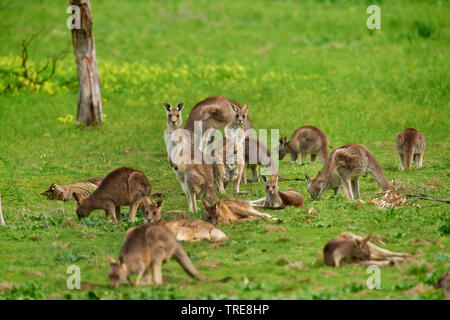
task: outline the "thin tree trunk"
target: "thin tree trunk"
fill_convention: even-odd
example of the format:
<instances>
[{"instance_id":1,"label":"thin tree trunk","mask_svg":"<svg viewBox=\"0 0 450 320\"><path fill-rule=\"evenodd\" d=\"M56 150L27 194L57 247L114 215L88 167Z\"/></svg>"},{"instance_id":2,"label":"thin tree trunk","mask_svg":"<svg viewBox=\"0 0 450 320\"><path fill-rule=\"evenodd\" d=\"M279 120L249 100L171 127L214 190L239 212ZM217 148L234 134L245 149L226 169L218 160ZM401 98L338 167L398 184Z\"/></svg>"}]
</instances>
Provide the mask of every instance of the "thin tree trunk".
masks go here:
<instances>
[{"instance_id":1,"label":"thin tree trunk","mask_svg":"<svg viewBox=\"0 0 450 320\"><path fill-rule=\"evenodd\" d=\"M100 124L103 120L103 111L100 86L99 77L97 68L96 55L94 40L92 29L92 20L90 0L70 0L70 4L80 7L81 23L81 29L72 29L72 38L78 73L79 86L78 99L77 122L87 125Z\"/></svg>"},{"instance_id":2,"label":"thin tree trunk","mask_svg":"<svg viewBox=\"0 0 450 320\"><path fill-rule=\"evenodd\" d=\"M1 193L0 195L0 224L1 226L5 226L6 224L3 217L1 202Z\"/></svg>"}]
</instances>

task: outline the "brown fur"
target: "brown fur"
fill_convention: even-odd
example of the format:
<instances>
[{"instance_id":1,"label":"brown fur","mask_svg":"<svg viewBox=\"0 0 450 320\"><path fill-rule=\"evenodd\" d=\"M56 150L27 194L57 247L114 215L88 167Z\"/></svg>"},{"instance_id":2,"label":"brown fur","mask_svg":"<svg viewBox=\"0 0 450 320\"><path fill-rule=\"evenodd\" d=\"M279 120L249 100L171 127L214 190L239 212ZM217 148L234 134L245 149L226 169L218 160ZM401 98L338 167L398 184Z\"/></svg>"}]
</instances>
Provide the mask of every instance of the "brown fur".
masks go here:
<instances>
[{"instance_id":1,"label":"brown fur","mask_svg":"<svg viewBox=\"0 0 450 320\"><path fill-rule=\"evenodd\" d=\"M420 132L412 128L408 128L403 131L397 134L396 138L396 142L397 150L399 155L400 167L401 171L406 165L406 171L410 171L413 158L417 168L421 168L425 149L425 137L424 133Z\"/></svg>"},{"instance_id":2,"label":"brown fur","mask_svg":"<svg viewBox=\"0 0 450 320\"><path fill-rule=\"evenodd\" d=\"M233 182L233 192L238 195L239 191L239 187L245 165L244 153L245 151L245 132L244 128L249 106L247 105L242 108L232 107L236 114L236 116L232 123L225 127L225 137L222 144L215 150L216 154L215 177L220 192L224 194L227 183Z\"/></svg>"},{"instance_id":3,"label":"brown fur","mask_svg":"<svg viewBox=\"0 0 450 320\"><path fill-rule=\"evenodd\" d=\"M258 165L263 164L271 167L275 164L272 159L271 154L266 145L258 139L254 139L252 138L246 137L245 142L245 166L243 172L241 183L246 184L247 182L246 169L249 168L252 170L252 177L251 182L259 182ZM250 164L250 152L254 152L254 150L249 150L255 146L256 146L256 163Z\"/></svg>"},{"instance_id":4,"label":"brown fur","mask_svg":"<svg viewBox=\"0 0 450 320\"><path fill-rule=\"evenodd\" d=\"M171 257L175 257L178 262L188 274L200 280L208 282L212 281L198 272L181 245L180 245L171 231L162 225L148 223L136 227L130 228L127 232L124 244L117 262L112 259L108 256L108 260L110 267L109 275L111 286L117 287L122 279L127 278L130 284L139 285L140 279L143 278L146 284L154 283L159 284L163 283L161 267L163 263L169 261ZM136 280L133 284L129 276L133 274L137 274ZM152 270L152 278L149 273L150 267Z\"/></svg>"},{"instance_id":5,"label":"brown fur","mask_svg":"<svg viewBox=\"0 0 450 320\"><path fill-rule=\"evenodd\" d=\"M134 221L137 209L141 203L144 210L151 202L151 186L146 176L140 171L124 167L113 170L105 177L99 187L86 199L79 199L77 195L73 192L73 196L77 203L77 215L80 220L85 217L89 216L92 211L97 209L101 209L105 210L107 219L111 215L114 222L121 221L120 206L130 206L129 220Z\"/></svg>"},{"instance_id":6,"label":"brown fur","mask_svg":"<svg viewBox=\"0 0 450 320\"><path fill-rule=\"evenodd\" d=\"M175 109L166 103L164 105L167 111L167 128L164 135L169 159L169 163L173 169L183 191L187 195L189 206L189 211L194 212L198 210L196 202L197 196L201 197L203 196L210 201L216 201L217 198L214 187L214 181L213 166L203 162L203 156L201 164L194 164L194 159L196 152L200 153L200 150L196 149L191 139L189 139L183 134L178 140L172 140L170 136L174 130L181 128L182 120L181 116L182 102ZM179 113L178 117L172 121L171 118L173 113ZM190 151L186 150L190 147Z\"/></svg>"},{"instance_id":7,"label":"brown fur","mask_svg":"<svg viewBox=\"0 0 450 320\"><path fill-rule=\"evenodd\" d=\"M379 247L370 242L371 235L364 237L353 234L349 232L343 232L340 236L329 241L324 248L324 263L331 266L339 267L342 262L358 262L362 265L368 266L371 265L376 265L380 266L391 265L399 261L403 261L411 256L407 253L396 253Z\"/></svg>"},{"instance_id":8,"label":"brown fur","mask_svg":"<svg viewBox=\"0 0 450 320\"><path fill-rule=\"evenodd\" d=\"M224 241L229 238L220 230L216 228L211 224L203 220L197 219L195 220L181 219L166 221L161 220L161 207L164 200L160 200L156 203L149 206L149 214L146 218L148 222L158 222L166 227L173 232L178 241L197 241L201 240L220 241Z\"/></svg>"},{"instance_id":9,"label":"brown fur","mask_svg":"<svg viewBox=\"0 0 450 320\"><path fill-rule=\"evenodd\" d=\"M203 200L203 204L205 209L203 219L213 224L226 224L248 220L252 220L258 218L263 219L265 218L279 222L282 222L282 220L273 217L268 214L259 212L252 207L247 201L241 200L229 200L222 202L217 202L210 206L206 201Z\"/></svg>"},{"instance_id":10,"label":"brown fur","mask_svg":"<svg viewBox=\"0 0 450 320\"><path fill-rule=\"evenodd\" d=\"M74 200L72 194L76 193L79 199L85 199L99 186L103 179L101 178L92 178L85 181L72 184L64 185L59 185L55 183L51 184L49 188L45 191L39 195L45 195L47 200L57 200L64 201Z\"/></svg>"},{"instance_id":11,"label":"brown fur","mask_svg":"<svg viewBox=\"0 0 450 320\"><path fill-rule=\"evenodd\" d=\"M359 199L360 197L358 180L359 176L371 173L384 191L390 190L390 187L383 173L381 168L370 151L362 145L358 144L348 144L334 150L329 156L322 169L312 181L306 174L308 185L308 191L313 199L319 199L323 192L328 189L333 189L336 197L340 185L342 184L345 194L348 199Z\"/></svg>"},{"instance_id":12,"label":"brown fur","mask_svg":"<svg viewBox=\"0 0 450 320\"><path fill-rule=\"evenodd\" d=\"M444 292L446 301L447 300L450 300L450 271L444 272L441 276L433 285L436 288L442 288Z\"/></svg>"},{"instance_id":13,"label":"brown fur","mask_svg":"<svg viewBox=\"0 0 450 320\"><path fill-rule=\"evenodd\" d=\"M282 160L288 152L291 156L291 163L294 163L297 159L299 152L301 156L301 162L304 162L308 153L310 153L312 162L316 161L316 156L318 155L321 162L324 164L328 156L328 139L324 132L313 126L304 126L299 128L293 133L289 142L288 143L286 137L280 138L279 153L279 160Z\"/></svg>"},{"instance_id":14,"label":"brown fur","mask_svg":"<svg viewBox=\"0 0 450 320\"><path fill-rule=\"evenodd\" d=\"M276 174L270 179L264 176L262 178L266 185L266 197L258 200L250 201L251 206L270 208L282 208L286 206L293 206L301 208L305 207L304 206L304 200L303 196L299 193L293 190L283 191L279 191L278 184L278 179L280 175Z\"/></svg>"}]
</instances>

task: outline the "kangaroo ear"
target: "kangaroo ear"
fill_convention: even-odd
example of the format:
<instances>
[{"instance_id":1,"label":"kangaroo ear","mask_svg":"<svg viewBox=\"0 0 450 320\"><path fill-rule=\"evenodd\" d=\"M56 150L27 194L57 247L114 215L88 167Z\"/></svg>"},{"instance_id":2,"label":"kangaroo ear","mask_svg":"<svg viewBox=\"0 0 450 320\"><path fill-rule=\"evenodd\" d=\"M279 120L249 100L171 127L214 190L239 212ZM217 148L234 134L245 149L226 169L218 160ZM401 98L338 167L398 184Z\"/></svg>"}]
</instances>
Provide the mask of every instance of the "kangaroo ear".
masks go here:
<instances>
[{"instance_id":1,"label":"kangaroo ear","mask_svg":"<svg viewBox=\"0 0 450 320\"><path fill-rule=\"evenodd\" d=\"M161 207L163 203L163 199L159 199L161 200L158 200L156 206L157 204L158 209L159 208Z\"/></svg>"},{"instance_id":2,"label":"kangaroo ear","mask_svg":"<svg viewBox=\"0 0 450 320\"><path fill-rule=\"evenodd\" d=\"M361 247L361 241L356 238L355 237L354 241L357 247Z\"/></svg>"},{"instance_id":3,"label":"kangaroo ear","mask_svg":"<svg viewBox=\"0 0 450 320\"><path fill-rule=\"evenodd\" d=\"M282 137L279 141L281 146L284 146L286 143L287 139L286 135L285 137Z\"/></svg>"},{"instance_id":4,"label":"kangaroo ear","mask_svg":"<svg viewBox=\"0 0 450 320\"><path fill-rule=\"evenodd\" d=\"M371 233L370 233L364 238L363 239L361 242L365 244L367 244L371 238Z\"/></svg>"},{"instance_id":5,"label":"kangaroo ear","mask_svg":"<svg viewBox=\"0 0 450 320\"><path fill-rule=\"evenodd\" d=\"M210 207L210 206L208 202L204 199L202 199L202 203L205 209L211 208Z\"/></svg>"},{"instance_id":6,"label":"kangaroo ear","mask_svg":"<svg viewBox=\"0 0 450 320\"><path fill-rule=\"evenodd\" d=\"M244 105L244 106L241 110L245 113L247 114L249 107L250 107L248 103Z\"/></svg>"},{"instance_id":7,"label":"kangaroo ear","mask_svg":"<svg viewBox=\"0 0 450 320\"><path fill-rule=\"evenodd\" d=\"M237 113L238 112L238 108L233 104L232 103L230 104L233 111Z\"/></svg>"},{"instance_id":8,"label":"kangaroo ear","mask_svg":"<svg viewBox=\"0 0 450 320\"><path fill-rule=\"evenodd\" d=\"M220 202L216 202L214 205L215 209L218 209L220 206Z\"/></svg>"},{"instance_id":9,"label":"kangaroo ear","mask_svg":"<svg viewBox=\"0 0 450 320\"><path fill-rule=\"evenodd\" d=\"M110 264L115 264L116 263L114 259L113 259L108 255L107 254L107 259L109 264L112 265Z\"/></svg>"},{"instance_id":10,"label":"kangaroo ear","mask_svg":"<svg viewBox=\"0 0 450 320\"><path fill-rule=\"evenodd\" d=\"M263 175L261 175L261 178L264 183L267 183L267 177Z\"/></svg>"},{"instance_id":11,"label":"kangaroo ear","mask_svg":"<svg viewBox=\"0 0 450 320\"><path fill-rule=\"evenodd\" d=\"M177 106L177 110L180 111L182 110L184 106L184 102L179 102Z\"/></svg>"},{"instance_id":12,"label":"kangaroo ear","mask_svg":"<svg viewBox=\"0 0 450 320\"><path fill-rule=\"evenodd\" d=\"M273 177L272 179L276 182L274 183L278 183L279 175L277 172Z\"/></svg>"},{"instance_id":13,"label":"kangaroo ear","mask_svg":"<svg viewBox=\"0 0 450 320\"><path fill-rule=\"evenodd\" d=\"M311 182L311 178L306 174L305 173L305 178L309 185Z\"/></svg>"},{"instance_id":14,"label":"kangaroo ear","mask_svg":"<svg viewBox=\"0 0 450 320\"><path fill-rule=\"evenodd\" d=\"M172 106L168 103L165 103L163 104L166 110L169 111L170 111L171 107Z\"/></svg>"},{"instance_id":15,"label":"kangaroo ear","mask_svg":"<svg viewBox=\"0 0 450 320\"><path fill-rule=\"evenodd\" d=\"M77 194L76 193L72 193L72 197L76 200L77 204L80 205L80 200Z\"/></svg>"}]
</instances>

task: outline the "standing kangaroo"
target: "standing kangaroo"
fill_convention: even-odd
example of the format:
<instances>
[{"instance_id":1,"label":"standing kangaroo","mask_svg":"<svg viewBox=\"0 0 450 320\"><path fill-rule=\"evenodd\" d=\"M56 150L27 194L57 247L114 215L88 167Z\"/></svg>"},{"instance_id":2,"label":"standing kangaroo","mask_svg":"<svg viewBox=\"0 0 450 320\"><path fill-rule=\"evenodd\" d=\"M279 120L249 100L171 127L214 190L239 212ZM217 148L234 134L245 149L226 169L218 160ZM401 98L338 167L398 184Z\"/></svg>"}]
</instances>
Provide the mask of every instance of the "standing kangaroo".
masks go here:
<instances>
[{"instance_id":1,"label":"standing kangaroo","mask_svg":"<svg viewBox=\"0 0 450 320\"><path fill-rule=\"evenodd\" d=\"M287 153L290 153L291 157L291 163L295 163L300 152L301 157L301 162L305 162L307 153L311 153L311 161L314 162L318 154L321 162L324 163L328 156L328 139L324 132L313 126L304 126L299 128L293 133L289 142L288 143L286 137L280 138L279 153L279 160L282 160Z\"/></svg>"},{"instance_id":2,"label":"standing kangaroo","mask_svg":"<svg viewBox=\"0 0 450 320\"><path fill-rule=\"evenodd\" d=\"M138 285L142 277L147 285L152 283L159 284L163 283L161 267L165 263L173 256L187 273L191 276L200 280L207 282L213 281L202 275L194 266L183 248L178 242L173 234L165 227L161 225L147 223L142 225L131 228L127 231L124 244L120 253L118 261L114 261L111 257L107 256L110 268L109 277L111 286L118 287L122 279L126 278L131 285ZM129 277L133 274L137 274L134 284ZM148 271L152 267L152 278Z\"/></svg>"},{"instance_id":3,"label":"standing kangaroo","mask_svg":"<svg viewBox=\"0 0 450 320\"><path fill-rule=\"evenodd\" d=\"M341 184L343 185L345 196L349 199L359 199L360 195L358 182L359 176L371 173L383 190L386 191L391 189L383 173L381 168L370 151L361 144L347 144L333 151L325 162L322 169L312 181L308 175L305 175L308 185L308 191L312 199L320 199L322 193L330 188L334 190L335 197Z\"/></svg>"},{"instance_id":4,"label":"standing kangaroo","mask_svg":"<svg viewBox=\"0 0 450 320\"><path fill-rule=\"evenodd\" d=\"M413 158L417 168L421 168L422 166L423 159L425 147L425 137L424 133L420 132L412 128L408 128L403 131L397 134L396 139L396 144L400 162L400 170L403 170L406 165L406 171L410 171Z\"/></svg>"},{"instance_id":5,"label":"standing kangaroo","mask_svg":"<svg viewBox=\"0 0 450 320\"><path fill-rule=\"evenodd\" d=\"M227 125L225 128L225 137L221 145L215 150L216 156L215 174L218 187L220 192L224 194L226 185L230 182L233 182L233 193L238 194L240 183L245 165L244 153L245 151L245 132L244 130L249 106L245 105L242 109L232 105L231 106L235 113L235 117L232 123Z\"/></svg>"},{"instance_id":6,"label":"standing kangaroo","mask_svg":"<svg viewBox=\"0 0 450 320\"><path fill-rule=\"evenodd\" d=\"M276 208L282 208L286 206L294 206L302 208L304 207L304 200L303 196L299 193L293 190L283 191L279 191L278 186L278 181L279 175L275 174L270 180L265 176L261 177L266 185L266 197L258 200L248 202L253 206L257 207Z\"/></svg>"},{"instance_id":7,"label":"standing kangaroo","mask_svg":"<svg viewBox=\"0 0 450 320\"><path fill-rule=\"evenodd\" d=\"M216 201L217 198L214 187L214 175L213 166L204 162L202 154L200 150L196 149L192 141L185 132L180 132L181 135L173 137L172 134L176 129L180 129L182 124L181 111L184 105L183 103L178 103L177 108L173 108L167 103L164 104L167 114L167 128L164 134L165 141L169 159L169 163L174 171L177 179L188 199L189 211L196 212L198 209L196 202L198 196L204 196L210 201ZM201 159L195 159L196 153L201 155ZM197 164L195 160L200 160Z\"/></svg>"},{"instance_id":8,"label":"standing kangaroo","mask_svg":"<svg viewBox=\"0 0 450 320\"><path fill-rule=\"evenodd\" d=\"M137 209L141 204L144 211L144 216L147 215L146 211L151 201L151 186L146 176L140 171L129 168L124 167L113 170L105 177L99 187L86 199L80 199L76 193L71 194L77 202L77 207L76 212L79 220L88 216L93 210L100 209L105 210L106 218L111 215L114 222L121 221L120 206L130 206L129 220L134 221Z\"/></svg>"},{"instance_id":9,"label":"standing kangaroo","mask_svg":"<svg viewBox=\"0 0 450 320\"><path fill-rule=\"evenodd\" d=\"M203 217L204 220L209 222L213 224L226 224L230 223L243 221L257 219L267 219L279 222L282 222L282 219L275 218L270 215L266 213L262 213L254 209L250 204L250 203L244 200L227 200L223 202L216 201L213 205L209 205L206 201L202 200L205 210Z\"/></svg>"},{"instance_id":10,"label":"standing kangaroo","mask_svg":"<svg viewBox=\"0 0 450 320\"><path fill-rule=\"evenodd\" d=\"M243 107L236 102L223 96L216 96L207 98L197 103L192 109L186 122L185 129L189 130L193 136L195 123L197 120L201 125L203 134L209 129L215 129L222 130L235 119L236 114L231 105L235 105L238 109ZM194 145L201 150L204 150L204 146L200 144L200 137L194 136ZM246 130L252 127L251 122L249 117L246 117L245 122L245 130ZM211 143L209 135L206 139L206 143Z\"/></svg>"}]
</instances>

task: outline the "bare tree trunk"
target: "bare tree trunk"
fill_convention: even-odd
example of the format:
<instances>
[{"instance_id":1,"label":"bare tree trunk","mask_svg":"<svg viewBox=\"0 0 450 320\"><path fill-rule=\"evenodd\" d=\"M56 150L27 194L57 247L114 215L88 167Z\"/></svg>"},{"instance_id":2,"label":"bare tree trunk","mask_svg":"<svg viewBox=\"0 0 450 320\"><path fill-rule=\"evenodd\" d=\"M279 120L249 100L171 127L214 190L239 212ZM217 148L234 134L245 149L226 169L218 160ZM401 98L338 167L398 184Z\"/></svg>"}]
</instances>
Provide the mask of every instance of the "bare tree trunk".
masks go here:
<instances>
[{"instance_id":1,"label":"bare tree trunk","mask_svg":"<svg viewBox=\"0 0 450 320\"><path fill-rule=\"evenodd\" d=\"M0 224L1 226L5 226L6 224L3 217L1 202L1 193L0 195Z\"/></svg>"},{"instance_id":2,"label":"bare tree trunk","mask_svg":"<svg viewBox=\"0 0 450 320\"><path fill-rule=\"evenodd\" d=\"M90 0L70 0L70 4L80 7L81 23L81 29L72 28L72 38L78 73L79 86L78 99L77 122L87 125L98 124L102 123L103 119L103 111L99 78L97 67L95 46L92 29L92 20Z\"/></svg>"}]
</instances>

